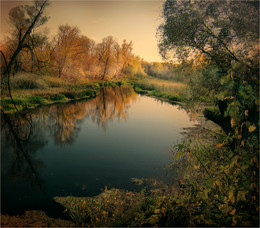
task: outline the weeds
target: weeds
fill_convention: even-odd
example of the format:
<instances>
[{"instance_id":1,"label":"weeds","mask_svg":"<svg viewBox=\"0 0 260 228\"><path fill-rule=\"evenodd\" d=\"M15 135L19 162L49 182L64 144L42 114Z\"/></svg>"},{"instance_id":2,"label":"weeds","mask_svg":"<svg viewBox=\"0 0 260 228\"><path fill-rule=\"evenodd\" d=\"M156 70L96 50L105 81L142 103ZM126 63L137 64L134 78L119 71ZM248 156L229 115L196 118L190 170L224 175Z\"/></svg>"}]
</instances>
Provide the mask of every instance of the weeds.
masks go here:
<instances>
[{"instance_id":1,"label":"weeds","mask_svg":"<svg viewBox=\"0 0 260 228\"><path fill-rule=\"evenodd\" d=\"M183 217L187 216L185 210L183 210L183 204L173 198L172 189L168 188L165 186L166 188L150 190L146 188L139 193L116 189L106 190L99 195L94 197L55 197L54 200L64 206L76 225L83 225L97 227L106 227L149 226L159 226L188 225L184 222L188 221Z\"/></svg>"},{"instance_id":2,"label":"weeds","mask_svg":"<svg viewBox=\"0 0 260 228\"><path fill-rule=\"evenodd\" d=\"M186 89L186 85L182 83L168 81L155 79L148 77L147 79L139 80L132 82L134 89L137 93L144 94L148 96L152 96L172 101L182 101L186 99L187 98Z\"/></svg>"}]
</instances>

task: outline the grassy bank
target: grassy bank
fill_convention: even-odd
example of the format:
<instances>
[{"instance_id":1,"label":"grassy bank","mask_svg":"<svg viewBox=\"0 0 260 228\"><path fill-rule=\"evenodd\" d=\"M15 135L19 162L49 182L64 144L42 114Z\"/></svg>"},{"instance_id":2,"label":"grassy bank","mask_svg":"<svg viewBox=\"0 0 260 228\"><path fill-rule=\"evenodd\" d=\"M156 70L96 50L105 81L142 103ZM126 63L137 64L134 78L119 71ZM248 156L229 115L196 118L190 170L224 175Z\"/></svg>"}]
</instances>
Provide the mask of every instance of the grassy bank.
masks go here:
<instances>
[{"instance_id":1,"label":"grassy bank","mask_svg":"<svg viewBox=\"0 0 260 228\"><path fill-rule=\"evenodd\" d=\"M20 73L11 78L11 87L12 95L15 107L8 94L7 89L2 89L1 98L1 108L7 113L11 113L19 111L23 111L27 109L31 109L43 105L47 105L57 103L66 103L75 100L93 98L98 94L100 88L108 86L119 86L123 84L131 84L137 93L143 94L165 100L176 102L184 101L188 99L187 85L183 83L157 79L147 76L141 79L132 79L121 81L92 81L88 80L68 81L62 79L49 76L27 73Z\"/></svg>"},{"instance_id":2,"label":"grassy bank","mask_svg":"<svg viewBox=\"0 0 260 228\"><path fill-rule=\"evenodd\" d=\"M80 80L75 82L71 81L66 81L62 79L56 78L50 76L33 74L16 74L11 80L11 87L12 95L15 106L12 102L7 91L8 90L2 90L1 97L1 109L8 113L17 112L16 107L19 111L23 111L27 109L31 109L43 105L47 105L57 103L65 103L74 100L93 98L98 94L100 88L108 86L119 86L126 82L118 81L86 81L88 80L80 81Z\"/></svg>"},{"instance_id":3,"label":"grassy bank","mask_svg":"<svg viewBox=\"0 0 260 228\"><path fill-rule=\"evenodd\" d=\"M145 78L133 80L132 82L134 90L138 93L143 94L154 97L167 100L174 102L178 102L183 101L188 99L187 85L183 83L166 80L159 79L148 76L144 77Z\"/></svg>"}]
</instances>

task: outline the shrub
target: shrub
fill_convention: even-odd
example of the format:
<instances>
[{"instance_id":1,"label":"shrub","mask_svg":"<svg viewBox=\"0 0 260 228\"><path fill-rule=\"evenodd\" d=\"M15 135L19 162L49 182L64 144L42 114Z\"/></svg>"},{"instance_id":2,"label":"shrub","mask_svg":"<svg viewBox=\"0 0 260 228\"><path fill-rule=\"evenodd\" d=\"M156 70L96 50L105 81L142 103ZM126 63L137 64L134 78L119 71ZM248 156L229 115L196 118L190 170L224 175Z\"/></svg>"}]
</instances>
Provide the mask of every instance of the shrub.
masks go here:
<instances>
[{"instance_id":1,"label":"shrub","mask_svg":"<svg viewBox=\"0 0 260 228\"><path fill-rule=\"evenodd\" d=\"M61 100L66 99L65 95L63 94L53 94L49 95L49 96L51 100L56 100L54 101L58 100Z\"/></svg>"},{"instance_id":2,"label":"shrub","mask_svg":"<svg viewBox=\"0 0 260 228\"><path fill-rule=\"evenodd\" d=\"M44 98L40 96L33 96L28 98L29 103L36 104L45 104L46 102Z\"/></svg>"},{"instance_id":3,"label":"shrub","mask_svg":"<svg viewBox=\"0 0 260 228\"><path fill-rule=\"evenodd\" d=\"M31 74L18 74L13 78L11 78L11 85L13 89L44 89L48 87L48 86L43 79L42 76Z\"/></svg>"}]
</instances>

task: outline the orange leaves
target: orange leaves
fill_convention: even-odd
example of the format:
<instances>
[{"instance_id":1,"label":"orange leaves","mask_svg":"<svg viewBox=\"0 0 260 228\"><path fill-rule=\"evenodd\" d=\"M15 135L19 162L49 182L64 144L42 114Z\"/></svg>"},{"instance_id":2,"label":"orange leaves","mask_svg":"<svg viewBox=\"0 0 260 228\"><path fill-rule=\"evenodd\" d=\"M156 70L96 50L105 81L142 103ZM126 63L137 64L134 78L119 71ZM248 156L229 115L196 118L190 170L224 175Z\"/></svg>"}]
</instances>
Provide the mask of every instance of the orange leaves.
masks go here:
<instances>
[{"instance_id":1,"label":"orange leaves","mask_svg":"<svg viewBox=\"0 0 260 228\"><path fill-rule=\"evenodd\" d=\"M230 211L229 214L234 215L236 211L236 209L234 209Z\"/></svg>"},{"instance_id":2,"label":"orange leaves","mask_svg":"<svg viewBox=\"0 0 260 228\"><path fill-rule=\"evenodd\" d=\"M250 133L254 131L255 131L256 127L257 126L253 125L248 128L248 129Z\"/></svg>"},{"instance_id":3,"label":"orange leaves","mask_svg":"<svg viewBox=\"0 0 260 228\"><path fill-rule=\"evenodd\" d=\"M155 209L154 212L155 214L159 214L160 213L160 209Z\"/></svg>"},{"instance_id":4,"label":"orange leaves","mask_svg":"<svg viewBox=\"0 0 260 228\"><path fill-rule=\"evenodd\" d=\"M192 153L193 152L188 152L186 154L188 158Z\"/></svg>"},{"instance_id":5,"label":"orange leaves","mask_svg":"<svg viewBox=\"0 0 260 228\"><path fill-rule=\"evenodd\" d=\"M108 212L104 211L101 213L105 216L108 215Z\"/></svg>"},{"instance_id":6,"label":"orange leaves","mask_svg":"<svg viewBox=\"0 0 260 228\"><path fill-rule=\"evenodd\" d=\"M192 152L188 152L186 153L187 159L188 162L191 154L192 156Z\"/></svg>"},{"instance_id":7,"label":"orange leaves","mask_svg":"<svg viewBox=\"0 0 260 228\"><path fill-rule=\"evenodd\" d=\"M194 165L195 170L196 169L200 168L200 164L196 165Z\"/></svg>"},{"instance_id":8,"label":"orange leaves","mask_svg":"<svg viewBox=\"0 0 260 228\"><path fill-rule=\"evenodd\" d=\"M235 124L235 120L232 118L230 122L232 128L233 128Z\"/></svg>"},{"instance_id":9,"label":"orange leaves","mask_svg":"<svg viewBox=\"0 0 260 228\"><path fill-rule=\"evenodd\" d=\"M221 147L226 143L222 142L224 143L216 144L216 147Z\"/></svg>"}]
</instances>

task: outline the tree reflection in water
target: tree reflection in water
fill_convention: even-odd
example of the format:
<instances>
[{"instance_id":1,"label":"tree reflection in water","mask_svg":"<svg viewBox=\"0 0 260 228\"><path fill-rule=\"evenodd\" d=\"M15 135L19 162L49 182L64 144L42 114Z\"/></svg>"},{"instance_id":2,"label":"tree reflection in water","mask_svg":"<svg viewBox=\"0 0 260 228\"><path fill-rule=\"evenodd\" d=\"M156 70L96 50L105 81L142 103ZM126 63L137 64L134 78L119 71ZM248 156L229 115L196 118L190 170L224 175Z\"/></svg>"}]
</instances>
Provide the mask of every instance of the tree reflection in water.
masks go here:
<instances>
[{"instance_id":1,"label":"tree reflection in water","mask_svg":"<svg viewBox=\"0 0 260 228\"><path fill-rule=\"evenodd\" d=\"M1 120L2 120L1 128L2 132L2 147L8 155L9 160L2 161L8 174L9 179L14 181L23 178L35 186L42 187L42 181L37 170L43 165L41 161L36 159L36 152L47 144L46 132L50 132L56 144L72 144L77 135L80 130L80 124L85 118L90 117L92 121L106 130L108 125L108 121L114 121L117 117L118 121L127 120L127 113L132 101L136 101L137 95L130 86L121 86L119 87L110 87L102 88L96 98L69 104L60 104L43 107L30 113L32 120L32 135L30 132L30 123L19 116L2 114Z\"/></svg>"},{"instance_id":2,"label":"tree reflection in water","mask_svg":"<svg viewBox=\"0 0 260 228\"><path fill-rule=\"evenodd\" d=\"M2 156L10 151L9 160L5 161L6 162L2 161L2 164L6 169L10 180L15 181L18 179L25 179L33 186L42 187L42 181L37 170L37 168L43 165L40 160L35 159L35 152L40 148L44 146L46 142L42 136L41 131L37 131L37 134L33 134L32 130L33 126L31 120L25 119L19 115L13 115L9 116L1 112L1 146ZM7 149L7 151L4 150Z\"/></svg>"}]
</instances>

